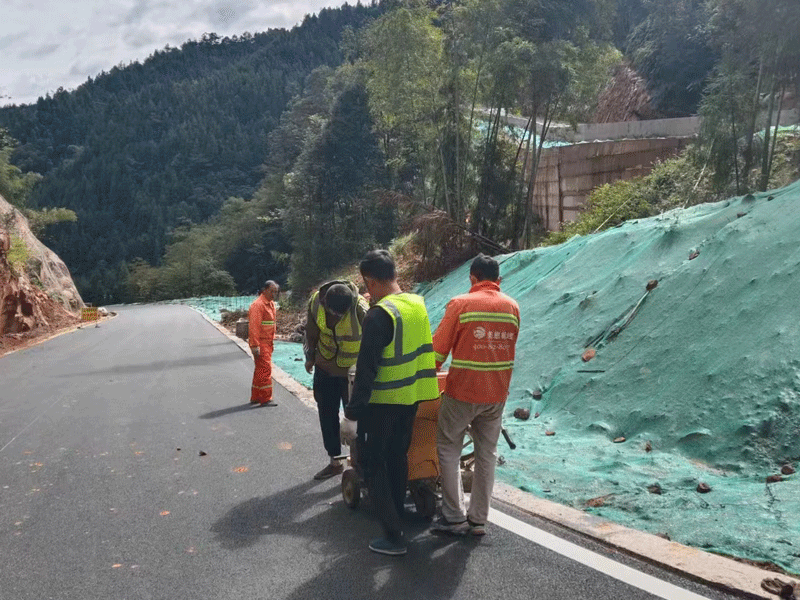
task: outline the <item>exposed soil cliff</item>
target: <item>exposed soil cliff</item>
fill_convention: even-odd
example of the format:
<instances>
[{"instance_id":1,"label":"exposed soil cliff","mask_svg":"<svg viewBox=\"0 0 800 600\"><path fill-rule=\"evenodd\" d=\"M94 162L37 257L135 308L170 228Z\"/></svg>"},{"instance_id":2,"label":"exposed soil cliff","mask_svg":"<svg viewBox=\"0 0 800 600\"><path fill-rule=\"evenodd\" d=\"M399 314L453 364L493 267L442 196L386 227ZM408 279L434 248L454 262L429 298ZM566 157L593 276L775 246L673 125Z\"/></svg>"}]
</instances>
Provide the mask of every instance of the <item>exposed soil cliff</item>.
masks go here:
<instances>
[{"instance_id":1,"label":"exposed soil cliff","mask_svg":"<svg viewBox=\"0 0 800 600\"><path fill-rule=\"evenodd\" d=\"M58 256L41 243L33 234L24 216L0 196L0 355L29 343L35 339L49 335L61 329L78 323L83 302L72 280L68 269Z\"/></svg>"}]
</instances>

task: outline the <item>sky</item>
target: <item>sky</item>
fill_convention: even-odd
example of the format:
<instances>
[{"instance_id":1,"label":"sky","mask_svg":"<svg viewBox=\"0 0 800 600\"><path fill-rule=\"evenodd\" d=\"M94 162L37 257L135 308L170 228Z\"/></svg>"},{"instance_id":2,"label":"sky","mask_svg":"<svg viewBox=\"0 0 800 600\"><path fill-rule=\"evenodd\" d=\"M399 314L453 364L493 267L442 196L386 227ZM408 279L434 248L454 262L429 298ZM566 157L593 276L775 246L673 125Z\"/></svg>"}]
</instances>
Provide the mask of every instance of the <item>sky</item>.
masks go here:
<instances>
[{"instance_id":1,"label":"sky","mask_svg":"<svg viewBox=\"0 0 800 600\"><path fill-rule=\"evenodd\" d=\"M155 51L169 45L175 47L190 39L198 39L205 33L216 33L221 37L260 32L272 28L290 28L302 21L306 14L317 13L321 8L342 6L346 0L12 0L0 0L0 105L30 103L60 87L69 90L116 65L137 61L142 62Z\"/></svg>"}]
</instances>

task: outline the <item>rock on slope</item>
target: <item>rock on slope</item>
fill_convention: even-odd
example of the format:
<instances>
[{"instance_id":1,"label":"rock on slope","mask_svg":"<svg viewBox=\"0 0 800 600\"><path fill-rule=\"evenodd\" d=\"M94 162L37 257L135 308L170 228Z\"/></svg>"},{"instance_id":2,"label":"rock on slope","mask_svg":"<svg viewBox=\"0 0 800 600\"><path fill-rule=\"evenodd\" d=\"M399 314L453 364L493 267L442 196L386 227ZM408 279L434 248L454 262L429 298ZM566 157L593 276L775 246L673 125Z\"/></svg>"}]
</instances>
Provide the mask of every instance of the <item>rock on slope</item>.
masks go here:
<instances>
[{"instance_id":1,"label":"rock on slope","mask_svg":"<svg viewBox=\"0 0 800 600\"><path fill-rule=\"evenodd\" d=\"M598 123L608 123L646 120L664 118L654 108L644 80L635 71L630 64L624 64L617 67L612 80L605 90L601 93L594 119Z\"/></svg>"},{"instance_id":2,"label":"rock on slope","mask_svg":"<svg viewBox=\"0 0 800 600\"><path fill-rule=\"evenodd\" d=\"M0 353L8 345L7 334L24 334L28 336L53 330L77 322L83 302L72 280L68 269L58 256L41 243L31 232L26 218L0 196Z\"/></svg>"}]
</instances>

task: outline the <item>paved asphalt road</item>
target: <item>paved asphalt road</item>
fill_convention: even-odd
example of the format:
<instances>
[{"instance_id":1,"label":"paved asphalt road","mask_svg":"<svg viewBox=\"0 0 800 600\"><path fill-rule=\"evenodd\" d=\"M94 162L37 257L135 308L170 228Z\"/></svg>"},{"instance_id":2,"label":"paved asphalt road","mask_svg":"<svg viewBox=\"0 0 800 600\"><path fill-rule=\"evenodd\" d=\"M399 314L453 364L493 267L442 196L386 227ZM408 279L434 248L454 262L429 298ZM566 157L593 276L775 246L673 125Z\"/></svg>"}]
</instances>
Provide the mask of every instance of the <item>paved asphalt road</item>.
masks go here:
<instances>
[{"instance_id":1,"label":"paved asphalt road","mask_svg":"<svg viewBox=\"0 0 800 600\"><path fill-rule=\"evenodd\" d=\"M252 362L243 351L191 309L178 306L125 307L116 318L97 328L90 326L0 359L0 596L1 600L180 599L341 599L374 598L411 599L640 599L657 597L569 559L499 527L480 540L430 535L425 522L412 518L407 527L412 540L408 556L400 558L381 557L367 550L367 541L379 531L366 503L353 512L341 500L338 478L316 483L311 477L325 462L316 413L278 385L275 408L251 408L248 403ZM591 541L558 534L703 597L729 597L604 550ZM516 514L537 528L548 526ZM678 598L673 588L659 597Z\"/></svg>"}]
</instances>

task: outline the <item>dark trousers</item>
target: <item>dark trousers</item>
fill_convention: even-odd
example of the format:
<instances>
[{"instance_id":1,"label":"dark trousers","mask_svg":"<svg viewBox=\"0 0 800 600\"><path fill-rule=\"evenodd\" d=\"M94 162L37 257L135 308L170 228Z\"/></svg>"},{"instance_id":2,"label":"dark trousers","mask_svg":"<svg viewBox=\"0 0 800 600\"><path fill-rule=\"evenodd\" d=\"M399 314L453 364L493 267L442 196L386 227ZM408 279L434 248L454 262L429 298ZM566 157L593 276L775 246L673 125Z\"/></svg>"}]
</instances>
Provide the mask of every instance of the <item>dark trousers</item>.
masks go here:
<instances>
[{"instance_id":1,"label":"dark trousers","mask_svg":"<svg viewBox=\"0 0 800 600\"><path fill-rule=\"evenodd\" d=\"M348 377L339 377L331 375L319 367L315 367L313 381L313 394L318 407L318 412L324 447L330 457L340 456L341 452L340 435L340 421L339 414L340 406L344 406L348 400Z\"/></svg>"},{"instance_id":2,"label":"dark trousers","mask_svg":"<svg viewBox=\"0 0 800 600\"><path fill-rule=\"evenodd\" d=\"M364 418L363 429L365 452L363 464L371 502L383 527L386 537L394 540L402 535L401 517L405 500L408 472L407 454L410 446L417 406L369 404ZM360 419L359 424L360 431L362 423Z\"/></svg>"}]
</instances>

